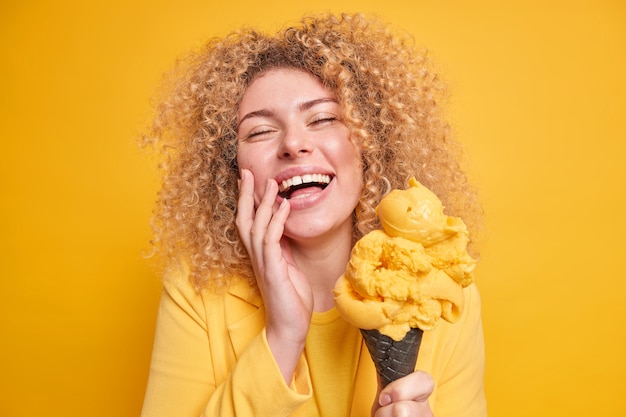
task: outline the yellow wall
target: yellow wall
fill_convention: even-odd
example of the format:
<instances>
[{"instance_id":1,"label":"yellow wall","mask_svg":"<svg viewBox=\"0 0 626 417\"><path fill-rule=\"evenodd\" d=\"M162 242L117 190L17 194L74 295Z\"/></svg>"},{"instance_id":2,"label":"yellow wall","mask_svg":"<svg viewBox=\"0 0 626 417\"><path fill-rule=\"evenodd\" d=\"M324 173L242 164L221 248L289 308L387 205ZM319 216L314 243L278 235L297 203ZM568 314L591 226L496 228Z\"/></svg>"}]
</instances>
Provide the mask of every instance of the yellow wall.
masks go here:
<instances>
[{"instance_id":1,"label":"yellow wall","mask_svg":"<svg viewBox=\"0 0 626 417\"><path fill-rule=\"evenodd\" d=\"M139 0L133 1L24 1L0 5L0 290L0 416L138 416L149 362L160 280L140 254L150 236L149 220L156 184L152 163L133 142L149 111L149 102L162 74L181 53L207 37L249 23L271 28L308 10L343 10L373 12L414 34L420 43L429 46L452 90L451 117L471 161L471 172L481 188L490 229L477 279L483 295L488 362L486 383L491 416L626 416L626 343L622 334L626 329L624 248L626 232L625 213L626 6L621 0L488 2L472 1L320 0L307 6L288 0L276 4L245 0L236 2Z\"/></svg>"}]
</instances>

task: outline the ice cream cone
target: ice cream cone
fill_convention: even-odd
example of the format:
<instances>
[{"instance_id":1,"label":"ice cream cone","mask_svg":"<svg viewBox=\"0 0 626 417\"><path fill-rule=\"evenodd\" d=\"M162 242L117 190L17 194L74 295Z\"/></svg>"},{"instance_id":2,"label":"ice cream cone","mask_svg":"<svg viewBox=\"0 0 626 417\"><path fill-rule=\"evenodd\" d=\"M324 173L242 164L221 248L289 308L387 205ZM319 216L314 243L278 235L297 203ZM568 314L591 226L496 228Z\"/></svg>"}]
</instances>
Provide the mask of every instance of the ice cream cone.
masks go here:
<instances>
[{"instance_id":1,"label":"ice cream cone","mask_svg":"<svg viewBox=\"0 0 626 417\"><path fill-rule=\"evenodd\" d=\"M469 239L467 228L461 218L445 215L442 200L412 177L408 189L390 191L375 208L383 230L377 229L371 231L359 239L354 246L345 272L337 281L333 290L337 309L347 322L360 329L383 386L414 372L423 331L432 330L440 318L452 323L458 319L463 309L464 301L464 290L473 280L473 271L476 261L466 252ZM412 329L405 334L407 327ZM394 341L404 336L401 341Z\"/></svg>"},{"instance_id":2,"label":"ice cream cone","mask_svg":"<svg viewBox=\"0 0 626 417\"><path fill-rule=\"evenodd\" d=\"M414 372L423 332L420 328L412 328L401 341L397 341L381 333L377 329L367 330L361 329L362 335L376 368L377 372L381 379L381 383L383 388L391 382Z\"/></svg>"}]
</instances>

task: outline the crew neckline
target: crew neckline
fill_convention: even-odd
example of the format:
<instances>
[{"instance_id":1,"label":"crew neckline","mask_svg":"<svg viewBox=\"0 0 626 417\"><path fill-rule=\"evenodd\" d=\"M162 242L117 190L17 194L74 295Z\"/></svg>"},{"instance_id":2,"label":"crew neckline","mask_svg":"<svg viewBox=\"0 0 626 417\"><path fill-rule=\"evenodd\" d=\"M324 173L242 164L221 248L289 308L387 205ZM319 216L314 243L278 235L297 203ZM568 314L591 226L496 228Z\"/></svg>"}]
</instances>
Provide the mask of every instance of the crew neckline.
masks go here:
<instances>
[{"instance_id":1,"label":"crew neckline","mask_svg":"<svg viewBox=\"0 0 626 417\"><path fill-rule=\"evenodd\" d=\"M337 320L340 316L339 311L335 308L337 307L333 307L327 311L321 312L313 312L311 320L311 324L316 325L322 325L329 324Z\"/></svg>"}]
</instances>

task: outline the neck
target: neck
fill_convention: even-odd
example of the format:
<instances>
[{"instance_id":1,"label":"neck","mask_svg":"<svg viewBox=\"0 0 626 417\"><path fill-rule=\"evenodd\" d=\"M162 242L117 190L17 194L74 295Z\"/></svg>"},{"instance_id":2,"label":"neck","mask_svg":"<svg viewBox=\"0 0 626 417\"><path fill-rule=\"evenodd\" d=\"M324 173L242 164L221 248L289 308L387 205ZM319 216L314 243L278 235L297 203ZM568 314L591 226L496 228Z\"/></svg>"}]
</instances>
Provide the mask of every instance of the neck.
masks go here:
<instances>
[{"instance_id":1,"label":"neck","mask_svg":"<svg viewBox=\"0 0 626 417\"><path fill-rule=\"evenodd\" d=\"M307 277L312 288L314 299L314 311L319 312L326 311L334 307L334 297L332 290L337 280L344 272L349 259L352 246L352 232L351 227L348 232L336 233L332 239L312 244L308 242L304 244L296 242L291 242L293 256L298 266Z\"/></svg>"}]
</instances>

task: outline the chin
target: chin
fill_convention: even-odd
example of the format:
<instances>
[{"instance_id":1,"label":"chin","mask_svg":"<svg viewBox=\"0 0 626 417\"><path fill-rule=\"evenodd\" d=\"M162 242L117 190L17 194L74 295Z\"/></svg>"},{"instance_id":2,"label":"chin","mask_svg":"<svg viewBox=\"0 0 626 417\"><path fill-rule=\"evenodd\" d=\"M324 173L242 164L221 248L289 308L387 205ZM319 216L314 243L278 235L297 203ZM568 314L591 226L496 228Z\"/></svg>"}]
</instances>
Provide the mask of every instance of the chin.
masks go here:
<instances>
[{"instance_id":1,"label":"chin","mask_svg":"<svg viewBox=\"0 0 626 417\"><path fill-rule=\"evenodd\" d=\"M313 240L326 237L339 237L341 232L348 233L351 237L352 231L352 216L342 222L332 222L331 219L320 219L319 216L307 215L309 216L295 216L288 219L285 226L284 236L290 239L300 241Z\"/></svg>"}]
</instances>

